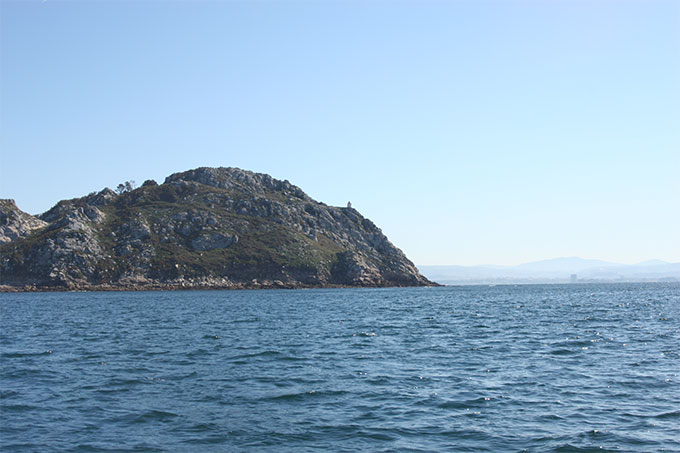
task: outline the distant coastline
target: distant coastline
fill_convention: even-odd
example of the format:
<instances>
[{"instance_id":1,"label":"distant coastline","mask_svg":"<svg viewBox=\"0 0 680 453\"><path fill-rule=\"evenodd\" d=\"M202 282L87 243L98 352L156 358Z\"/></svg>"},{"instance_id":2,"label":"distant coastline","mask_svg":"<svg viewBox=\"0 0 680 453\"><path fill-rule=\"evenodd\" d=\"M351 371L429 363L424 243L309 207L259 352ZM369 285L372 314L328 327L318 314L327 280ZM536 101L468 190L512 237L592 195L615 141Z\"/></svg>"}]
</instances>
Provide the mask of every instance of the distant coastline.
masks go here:
<instances>
[{"instance_id":1,"label":"distant coastline","mask_svg":"<svg viewBox=\"0 0 680 453\"><path fill-rule=\"evenodd\" d=\"M475 266L439 265L418 265L419 270L427 277L442 284L473 284L549 284L580 283L626 283L649 282L680 282L680 263L672 263L659 260L651 260L635 264L626 264L575 257L563 257L520 264L513 266L485 265Z\"/></svg>"}]
</instances>

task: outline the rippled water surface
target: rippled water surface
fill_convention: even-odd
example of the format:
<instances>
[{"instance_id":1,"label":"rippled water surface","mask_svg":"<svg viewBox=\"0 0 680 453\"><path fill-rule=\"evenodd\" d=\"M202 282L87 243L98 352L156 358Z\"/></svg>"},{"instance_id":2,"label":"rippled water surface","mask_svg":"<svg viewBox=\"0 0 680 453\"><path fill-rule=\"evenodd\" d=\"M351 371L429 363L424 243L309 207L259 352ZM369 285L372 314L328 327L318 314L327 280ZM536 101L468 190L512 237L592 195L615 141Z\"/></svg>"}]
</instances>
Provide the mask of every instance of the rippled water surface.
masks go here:
<instances>
[{"instance_id":1,"label":"rippled water surface","mask_svg":"<svg viewBox=\"0 0 680 453\"><path fill-rule=\"evenodd\" d=\"M0 334L0 451L23 451L335 451L680 451L680 284L617 284L611 285L518 286L348 290L0 294L2 324Z\"/></svg>"}]
</instances>

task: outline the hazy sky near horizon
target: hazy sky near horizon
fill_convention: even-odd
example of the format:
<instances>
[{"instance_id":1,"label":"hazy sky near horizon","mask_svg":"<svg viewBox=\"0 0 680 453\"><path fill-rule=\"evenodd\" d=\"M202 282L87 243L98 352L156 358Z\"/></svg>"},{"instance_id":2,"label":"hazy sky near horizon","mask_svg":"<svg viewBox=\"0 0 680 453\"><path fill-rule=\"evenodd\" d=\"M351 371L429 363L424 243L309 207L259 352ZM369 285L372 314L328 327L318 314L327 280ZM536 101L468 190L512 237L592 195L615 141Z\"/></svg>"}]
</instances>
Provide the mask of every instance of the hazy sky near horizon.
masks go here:
<instances>
[{"instance_id":1,"label":"hazy sky near horizon","mask_svg":"<svg viewBox=\"0 0 680 453\"><path fill-rule=\"evenodd\" d=\"M290 180L317 200L343 206L347 201L377 224L416 264L511 264L560 256L577 256L630 263L654 258L680 262L680 2L647 0L555 1L344 1L84 2L49 1L0 1L0 198L14 198L22 209L37 215L61 199L80 196L128 180L162 179L169 174L201 166L234 166Z\"/></svg>"}]
</instances>

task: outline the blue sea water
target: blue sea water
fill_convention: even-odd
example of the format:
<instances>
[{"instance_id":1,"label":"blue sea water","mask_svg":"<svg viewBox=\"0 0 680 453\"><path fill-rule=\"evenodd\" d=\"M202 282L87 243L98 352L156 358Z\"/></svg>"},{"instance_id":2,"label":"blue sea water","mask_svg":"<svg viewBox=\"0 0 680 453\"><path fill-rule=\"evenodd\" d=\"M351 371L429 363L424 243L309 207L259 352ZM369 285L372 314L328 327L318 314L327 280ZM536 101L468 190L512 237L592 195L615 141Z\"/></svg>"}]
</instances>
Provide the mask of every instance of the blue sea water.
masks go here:
<instances>
[{"instance_id":1,"label":"blue sea water","mask_svg":"<svg viewBox=\"0 0 680 453\"><path fill-rule=\"evenodd\" d=\"M0 452L102 451L291 452L318 451L680 451L680 285L672 284L567 285L377 289L0 294Z\"/></svg>"}]
</instances>

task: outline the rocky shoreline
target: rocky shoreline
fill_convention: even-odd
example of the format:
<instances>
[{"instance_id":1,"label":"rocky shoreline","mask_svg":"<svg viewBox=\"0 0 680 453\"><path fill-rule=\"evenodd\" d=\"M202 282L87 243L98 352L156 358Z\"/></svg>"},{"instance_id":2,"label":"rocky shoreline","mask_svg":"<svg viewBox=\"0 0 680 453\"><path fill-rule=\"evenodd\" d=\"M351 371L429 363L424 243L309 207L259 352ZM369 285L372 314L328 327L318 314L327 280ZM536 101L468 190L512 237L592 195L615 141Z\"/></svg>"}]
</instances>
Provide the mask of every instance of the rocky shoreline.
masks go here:
<instances>
[{"instance_id":1,"label":"rocky shoreline","mask_svg":"<svg viewBox=\"0 0 680 453\"><path fill-rule=\"evenodd\" d=\"M390 288L411 287L411 285L359 286L350 285L330 284L321 286L298 284L288 284L278 281L265 281L253 283L237 283L220 285L179 283L175 284L165 283L142 285L75 285L71 287L55 286L22 286L0 285L0 293L54 292L132 292L155 291L184 291L203 290L207 291L234 290L275 290L330 289ZM424 287L439 287L444 286L433 282Z\"/></svg>"}]
</instances>

